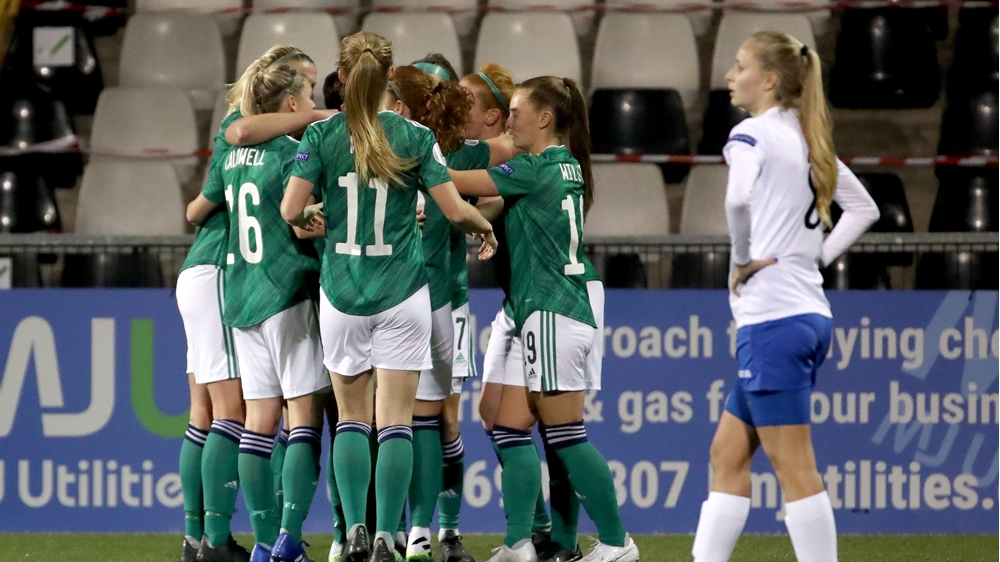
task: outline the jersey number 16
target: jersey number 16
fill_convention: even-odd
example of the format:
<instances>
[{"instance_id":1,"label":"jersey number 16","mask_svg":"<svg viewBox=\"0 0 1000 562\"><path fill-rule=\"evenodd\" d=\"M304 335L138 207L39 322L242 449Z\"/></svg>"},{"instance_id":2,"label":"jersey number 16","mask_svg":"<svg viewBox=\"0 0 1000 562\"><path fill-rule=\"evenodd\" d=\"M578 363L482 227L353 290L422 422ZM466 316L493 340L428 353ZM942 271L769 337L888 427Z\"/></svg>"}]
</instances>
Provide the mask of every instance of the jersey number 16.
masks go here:
<instances>
[{"instance_id":1,"label":"jersey number 16","mask_svg":"<svg viewBox=\"0 0 1000 562\"><path fill-rule=\"evenodd\" d=\"M250 204L256 207L260 204L260 196L258 187L254 183L247 182L240 186L235 203L233 196L233 185L226 186L225 194L230 212L236 211L238 219L238 233L240 254L247 263L256 264L261 262L263 255L263 240L261 234L260 222L247 211ZM251 250L251 235L253 239L253 250ZM249 204L246 197L250 199Z\"/></svg>"}]
</instances>

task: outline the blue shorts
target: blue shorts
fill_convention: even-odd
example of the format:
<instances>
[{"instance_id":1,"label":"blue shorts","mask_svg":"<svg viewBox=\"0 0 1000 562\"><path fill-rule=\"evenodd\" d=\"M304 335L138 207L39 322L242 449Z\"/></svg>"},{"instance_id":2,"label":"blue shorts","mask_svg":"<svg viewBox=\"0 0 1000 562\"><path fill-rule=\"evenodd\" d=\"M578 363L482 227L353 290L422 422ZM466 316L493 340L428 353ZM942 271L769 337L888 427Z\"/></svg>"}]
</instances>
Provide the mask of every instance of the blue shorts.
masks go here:
<instances>
[{"instance_id":1,"label":"blue shorts","mask_svg":"<svg viewBox=\"0 0 1000 562\"><path fill-rule=\"evenodd\" d=\"M817 370L824 360L829 349L832 333L832 319L816 314L807 314L741 327L737 333L737 357L739 365L737 387L727 401L726 409L749 426L791 425L808 424L810 420L810 398Z\"/></svg>"}]
</instances>

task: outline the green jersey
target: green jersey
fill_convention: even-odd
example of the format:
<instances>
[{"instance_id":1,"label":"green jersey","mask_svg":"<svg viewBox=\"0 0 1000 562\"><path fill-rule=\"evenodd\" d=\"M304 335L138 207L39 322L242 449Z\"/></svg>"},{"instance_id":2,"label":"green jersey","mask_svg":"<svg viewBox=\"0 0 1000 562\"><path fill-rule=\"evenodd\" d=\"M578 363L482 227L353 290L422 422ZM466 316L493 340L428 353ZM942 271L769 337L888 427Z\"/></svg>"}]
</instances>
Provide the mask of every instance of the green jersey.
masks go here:
<instances>
[{"instance_id":1,"label":"green jersey","mask_svg":"<svg viewBox=\"0 0 1000 562\"><path fill-rule=\"evenodd\" d=\"M297 141L290 137L282 136L253 147L234 147L217 138L216 146L225 145L224 159L210 178L202 194L211 201L219 203L225 201L229 210L229 256L225 279L225 307L223 320L226 325L238 328L252 327L308 298L311 287L315 287L320 264L310 240L299 240L280 214L280 205L298 147Z\"/></svg>"},{"instance_id":2,"label":"green jersey","mask_svg":"<svg viewBox=\"0 0 1000 562\"><path fill-rule=\"evenodd\" d=\"M432 310L437 310L452 301L452 280L450 274L450 259L452 226L440 208L430 196L424 198L424 213L426 217L421 233L426 272L428 278Z\"/></svg>"},{"instance_id":3,"label":"green jersey","mask_svg":"<svg viewBox=\"0 0 1000 562\"><path fill-rule=\"evenodd\" d=\"M363 182L357 177L346 116L340 113L308 127L300 144L292 174L320 186L327 220L326 243L320 284L326 296L337 310L350 315L371 316L389 309L403 302L428 282L419 230L415 214L417 192L450 181L445 161L433 133L426 127L384 110L377 116L394 153L415 163L399 185L389 185L379 178Z\"/></svg>"},{"instance_id":4,"label":"green jersey","mask_svg":"<svg viewBox=\"0 0 1000 562\"><path fill-rule=\"evenodd\" d=\"M527 317L533 312L542 310L557 313L596 327L586 286L586 257L582 247L584 181L580 165L564 146L550 146L537 155L522 154L488 171L501 196L512 203L505 221L506 232L510 247L512 274L510 292L516 328L519 332Z\"/></svg>"},{"instance_id":5,"label":"green jersey","mask_svg":"<svg viewBox=\"0 0 1000 562\"><path fill-rule=\"evenodd\" d=\"M453 309L457 309L468 302L468 282L467 249L466 234L453 226L451 231L450 250L451 300ZM467 140L459 149L445 156L450 169L461 170L485 169L489 166L490 150L488 143L473 140Z\"/></svg>"},{"instance_id":6,"label":"green jersey","mask_svg":"<svg viewBox=\"0 0 1000 562\"><path fill-rule=\"evenodd\" d=\"M198 265L215 265L224 269L226 262L226 249L228 237L228 227L229 221L225 207L220 205L208 217L201 226L196 229L196 237L182 266L180 271ZM213 170L218 167L226 149L217 142L213 151L209 166L209 177ZM233 122L242 117L240 110L231 112L222 122L217 137L224 139L226 130Z\"/></svg>"}]
</instances>

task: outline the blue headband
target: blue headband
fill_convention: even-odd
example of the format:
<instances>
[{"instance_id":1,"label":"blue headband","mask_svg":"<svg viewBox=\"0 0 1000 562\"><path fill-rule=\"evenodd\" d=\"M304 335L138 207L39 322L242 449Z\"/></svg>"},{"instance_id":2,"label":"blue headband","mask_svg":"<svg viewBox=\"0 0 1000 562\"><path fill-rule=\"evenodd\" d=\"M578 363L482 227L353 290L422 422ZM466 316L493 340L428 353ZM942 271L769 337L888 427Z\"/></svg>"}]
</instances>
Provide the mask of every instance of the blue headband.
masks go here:
<instances>
[{"instance_id":1,"label":"blue headband","mask_svg":"<svg viewBox=\"0 0 1000 562\"><path fill-rule=\"evenodd\" d=\"M454 79L448 70L439 65L427 62L416 62L411 65L424 72L440 76L447 81L451 81Z\"/></svg>"},{"instance_id":2,"label":"blue headband","mask_svg":"<svg viewBox=\"0 0 1000 562\"><path fill-rule=\"evenodd\" d=\"M295 56L300 55L304 56L311 61L311 59L303 52L299 50L295 50L280 57L270 64L268 67L269 68L276 65L280 63L286 59Z\"/></svg>"},{"instance_id":3,"label":"blue headband","mask_svg":"<svg viewBox=\"0 0 1000 562\"><path fill-rule=\"evenodd\" d=\"M505 113L509 113L509 104L491 79L483 72L477 72L478 76L483 79L493 94L497 102Z\"/></svg>"}]
</instances>

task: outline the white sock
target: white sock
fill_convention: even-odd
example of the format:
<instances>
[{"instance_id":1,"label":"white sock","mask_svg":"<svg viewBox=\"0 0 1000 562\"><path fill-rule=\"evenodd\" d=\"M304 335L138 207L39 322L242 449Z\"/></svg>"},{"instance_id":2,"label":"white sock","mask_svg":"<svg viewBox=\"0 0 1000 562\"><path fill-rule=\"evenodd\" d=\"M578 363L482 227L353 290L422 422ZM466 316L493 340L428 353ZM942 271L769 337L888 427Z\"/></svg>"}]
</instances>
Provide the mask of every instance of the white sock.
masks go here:
<instances>
[{"instance_id":1,"label":"white sock","mask_svg":"<svg viewBox=\"0 0 1000 562\"><path fill-rule=\"evenodd\" d=\"M695 562L724 562L728 561L745 525L750 509L750 498L718 492L710 492L708 499L703 502L692 552Z\"/></svg>"},{"instance_id":2,"label":"white sock","mask_svg":"<svg viewBox=\"0 0 1000 562\"><path fill-rule=\"evenodd\" d=\"M440 528L438 536L439 540L440 541L444 539L447 532L452 532L456 535L460 535L458 528L452 529Z\"/></svg>"},{"instance_id":3,"label":"white sock","mask_svg":"<svg viewBox=\"0 0 1000 562\"><path fill-rule=\"evenodd\" d=\"M798 562L837 562L837 539L834 515L828 494L824 491L812 496L785 504L785 522Z\"/></svg>"}]
</instances>

